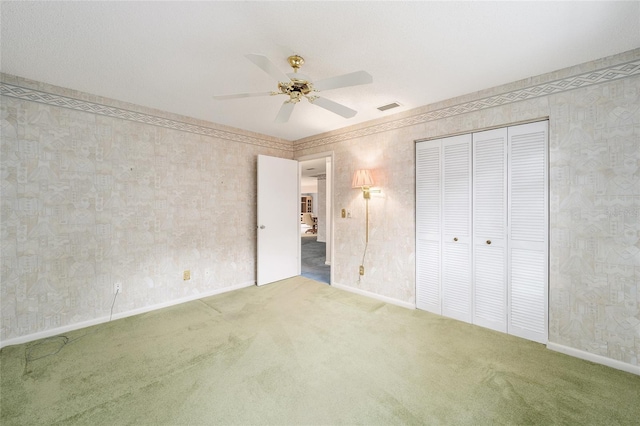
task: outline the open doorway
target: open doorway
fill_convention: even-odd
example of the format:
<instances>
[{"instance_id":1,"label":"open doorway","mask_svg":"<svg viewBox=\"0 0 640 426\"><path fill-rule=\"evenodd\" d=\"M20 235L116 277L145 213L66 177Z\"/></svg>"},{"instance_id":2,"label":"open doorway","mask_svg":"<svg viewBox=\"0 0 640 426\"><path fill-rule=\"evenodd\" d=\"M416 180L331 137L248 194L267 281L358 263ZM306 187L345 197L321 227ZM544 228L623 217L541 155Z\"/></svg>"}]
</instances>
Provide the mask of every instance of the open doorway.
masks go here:
<instances>
[{"instance_id":1,"label":"open doorway","mask_svg":"<svg viewBox=\"0 0 640 426\"><path fill-rule=\"evenodd\" d=\"M331 152L299 158L300 169L301 207L300 225L301 251L301 275L327 284L331 284L332 222L332 184L333 156Z\"/></svg>"}]
</instances>

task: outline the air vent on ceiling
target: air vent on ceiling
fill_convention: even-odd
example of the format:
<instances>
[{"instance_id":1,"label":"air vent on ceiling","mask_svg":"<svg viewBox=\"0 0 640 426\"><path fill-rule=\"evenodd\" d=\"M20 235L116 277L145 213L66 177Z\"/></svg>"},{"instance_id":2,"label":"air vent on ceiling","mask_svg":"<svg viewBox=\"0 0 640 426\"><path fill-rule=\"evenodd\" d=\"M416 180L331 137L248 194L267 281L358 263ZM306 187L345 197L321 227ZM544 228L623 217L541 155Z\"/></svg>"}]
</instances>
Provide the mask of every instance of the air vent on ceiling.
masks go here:
<instances>
[{"instance_id":1,"label":"air vent on ceiling","mask_svg":"<svg viewBox=\"0 0 640 426\"><path fill-rule=\"evenodd\" d=\"M378 107L377 109L381 111L385 111L391 109L401 106L402 105L396 102L395 102L382 106Z\"/></svg>"}]
</instances>

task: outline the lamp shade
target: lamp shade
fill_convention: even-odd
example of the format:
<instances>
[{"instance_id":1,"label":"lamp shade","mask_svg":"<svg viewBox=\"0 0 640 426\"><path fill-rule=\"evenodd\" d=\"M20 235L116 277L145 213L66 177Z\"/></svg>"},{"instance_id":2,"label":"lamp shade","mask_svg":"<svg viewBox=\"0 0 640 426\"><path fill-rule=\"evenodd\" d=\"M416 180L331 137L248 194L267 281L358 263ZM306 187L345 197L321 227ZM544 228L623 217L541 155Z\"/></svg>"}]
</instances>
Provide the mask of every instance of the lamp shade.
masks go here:
<instances>
[{"instance_id":1,"label":"lamp shade","mask_svg":"<svg viewBox=\"0 0 640 426\"><path fill-rule=\"evenodd\" d=\"M366 169L360 169L362 170L357 170L354 174L352 183L352 187L355 188L370 187L374 185L374 182L372 176L371 171Z\"/></svg>"}]
</instances>

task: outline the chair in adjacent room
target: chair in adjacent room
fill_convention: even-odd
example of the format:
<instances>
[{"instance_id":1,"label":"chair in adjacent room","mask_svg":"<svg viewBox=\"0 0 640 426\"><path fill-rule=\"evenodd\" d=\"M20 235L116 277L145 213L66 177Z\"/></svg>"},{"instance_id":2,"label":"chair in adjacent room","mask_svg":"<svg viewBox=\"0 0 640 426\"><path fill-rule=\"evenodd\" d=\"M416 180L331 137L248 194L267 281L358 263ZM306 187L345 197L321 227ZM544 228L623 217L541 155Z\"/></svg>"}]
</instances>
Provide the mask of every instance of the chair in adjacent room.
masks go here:
<instances>
[{"instance_id":1,"label":"chair in adjacent room","mask_svg":"<svg viewBox=\"0 0 640 426\"><path fill-rule=\"evenodd\" d=\"M310 232L314 234L317 232L316 228L315 223L311 214L312 213L303 213L302 216L302 223L310 227L305 232L305 233L309 233Z\"/></svg>"}]
</instances>

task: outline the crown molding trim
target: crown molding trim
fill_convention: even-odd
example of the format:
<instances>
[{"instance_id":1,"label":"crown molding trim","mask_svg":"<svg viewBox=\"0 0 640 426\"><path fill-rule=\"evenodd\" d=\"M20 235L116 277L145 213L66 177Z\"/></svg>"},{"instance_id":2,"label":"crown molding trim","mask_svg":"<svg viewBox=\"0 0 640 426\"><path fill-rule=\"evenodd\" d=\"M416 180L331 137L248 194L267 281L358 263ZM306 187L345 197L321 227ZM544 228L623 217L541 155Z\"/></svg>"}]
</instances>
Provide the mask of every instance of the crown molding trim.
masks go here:
<instances>
[{"instance_id":1,"label":"crown molding trim","mask_svg":"<svg viewBox=\"0 0 640 426\"><path fill-rule=\"evenodd\" d=\"M640 59L634 60L518 89L412 115L389 121L335 134L313 137L295 142L279 141L219 129L204 125L199 125L94 102L87 101L0 81L0 95L74 110L202 135L235 142L276 149L292 153L353 139L468 113L561 93L635 76L640 75Z\"/></svg>"},{"instance_id":2,"label":"crown molding trim","mask_svg":"<svg viewBox=\"0 0 640 426\"><path fill-rule=\"evenodd\" d=\"M125 120L161 127L191 133L208 136L220 139L268 148L278 149L292 153L294 148L291 143L276 141L214 128L202 125L198 125L154 115L133 111L126 109L83 100L7 83L0 81L0 95L23 100L90 113Z\"/></svg>"},{"instance_id":3,"label":"crown molding trim","mask_svg":"<svg viewBox=\"0 0 640 426\"><path fill-rule=\"evenodd\" d=\"M640 59L635 60L571 76L526 87L449 106L383 123L377 124L354 130L322 137L312 137L294 142L296 152L388 131L400 128L428 122L514 103L561 93L635 76L640 75Z\"/></svg>"}]
</instances>

